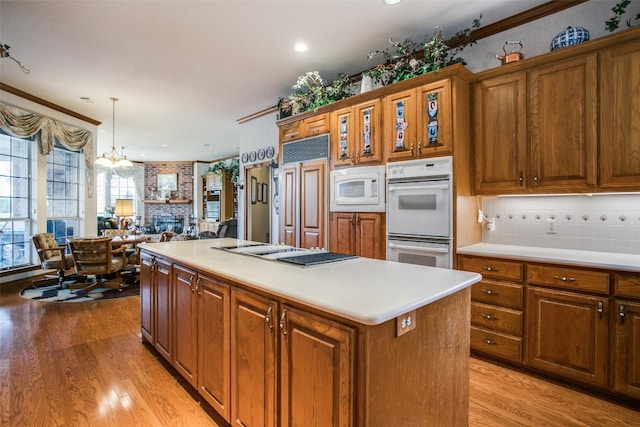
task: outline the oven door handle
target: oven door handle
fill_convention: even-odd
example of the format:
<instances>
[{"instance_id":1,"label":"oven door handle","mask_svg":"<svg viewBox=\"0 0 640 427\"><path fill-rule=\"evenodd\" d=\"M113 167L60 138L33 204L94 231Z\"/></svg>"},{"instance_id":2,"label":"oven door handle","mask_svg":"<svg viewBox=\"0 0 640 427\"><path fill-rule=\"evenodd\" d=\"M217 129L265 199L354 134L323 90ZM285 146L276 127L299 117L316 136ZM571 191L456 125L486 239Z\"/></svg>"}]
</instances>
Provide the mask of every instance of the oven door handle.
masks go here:
<instances>
[{"instance_id":1,"label":"oven door handle","mask_svg":"<svg viewBox=\"0 0 640 427\"><path fill-rule=\"evenodd\" d=\"M405 186L389 187L390 192L394 191L407 190L421 190L444 189L449 189L449 185L447 184L436 184L432 185L423 185Z\"/></svg>"},{"instance_id":2,"label":"oven door handle","mask_svg":"<svg viewBox=\"0 0 640 427\"><path fill-rule=\"evenodd\" d=\"M404 245L400 245L392 243L389 243L388 246L393 249L410 250L414 250L424 252L438 253L445 254L449 252L449 249L437 248L429 248L412 246Z\"/></svg>"}]
</instances>

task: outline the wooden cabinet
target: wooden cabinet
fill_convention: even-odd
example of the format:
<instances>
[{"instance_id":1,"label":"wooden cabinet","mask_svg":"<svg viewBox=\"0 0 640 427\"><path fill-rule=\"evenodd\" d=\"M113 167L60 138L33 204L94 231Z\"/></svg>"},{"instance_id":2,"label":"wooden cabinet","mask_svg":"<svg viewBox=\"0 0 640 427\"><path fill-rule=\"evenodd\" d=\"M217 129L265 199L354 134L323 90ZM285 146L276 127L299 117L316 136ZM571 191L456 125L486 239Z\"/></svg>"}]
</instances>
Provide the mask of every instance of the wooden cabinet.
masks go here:
<instances>
[{"instance_id":1,"label":"wooden cabinet","mask_svg":"<svg viewBox=\"0 0 640 427\"><path fill-rule=\"evenodd\" d=\"M213 173L207 173L205 178L205 182L206 186L205 188L207 191L211 191L220 190L222 187L222 176L221 174Z\"/></svg>"},{"instance_id":2,"label":"wooden cabinet","mask_svg":"<svg viewBox=\"0 0 640 427\"><path fill-rule=\"evenodd\" d=\"M173 341L173 318L172 263L162 258L156 257L154 261L152 289L155 289L154 303L155 311L155 334L154 345L156 349L166 360L172 364L174 363Z\"/></svg>"},{"instance_id":3,"label":"wooden cabinet","mask_svg":"<svg viewBox=\"0 0 640 427\"><path fill-rule=\"evenodd\" d=\"M613 390L633 399L640 400L640 274L624 273L615 274L614 286L615 304L612 317L614 336L612 366L613 364Z\"/></svg>"},{"instance_id":4,"label":"wooden cabinet","mask_svg":"<svg viewBox=\"0 0 640 427\"><path fill-rule=\"evenodd\" d=\"M281 192L280 201L280 242L290 246L297 246L298 227L298 209L297 209L299 197L299 165L294 164L283 165L280 172Z\"/></svg>"},{"instance_id":5,"label":"wooden cabinet","mask_svg":"<svg viewBox=\"0 0 640 427\"><path fill-rule=\"evenodd\" d=\"M597 183L597 62L595 53L508 74L480 80L473 88L474 121L475 137L474 141L475 159L475 189L478 194L492 194L508 192L586 191L595 188Z\"/></svg>"},{"instance_id":6,"label":"wooden cabinet","mask_svg":"<svg viewBox=\"0 0 640 427\"><path fill-rule=\"evenodd\" d=\"M285 123L279 126L279 140L281 143L319 135L329 132L329 114L327 113L315 115L302 119Z\"/></svg>"},{"instance_id":7,"label":"wooden cabinet","mask_svg":"<svg viewBox=\"0 0 640 427\"><path fill-rule=\"evenodd\" d=\"M523 353L523 338L524 266L522 262L465 256L460 258L460 269L479 273L483 275L483 280L471 287L471 350L477 352L488 354L506 360L521 362Z\"/></svg>"},{"instance_id":8,"label":"wooden cabinet","mask_svg":"<svg viewBox=\"0 0 640 427\"><path fill-rule=\"evenodd\" d=\"M607 385L609 302L606 297L563 291L545 289L533 286L527 289L527 329L529 334L527 364L543 371L586 384L602 387Z\"/></svg>"},{"instance_id":9,"label":"wooden cabinet","mask_svg":"<svg viewBox=\"0 0 640 427\"><path fill-rule=\"evenodd\" d=\"M330 250L334 252L378 259L386 259L385 226L385 213L351 213L335 212L331 214L330 223Z\"/></svg>"},{"instance_id":10,"label":"wooden cabinet","mask_svg":"<svg viewBox=\"0 0 640 427\"><path fill-rule=\"evenodd\" d=\"M345 427L354 425L355 349L355 329L340 324L318 316L284 305L280 319L281 342L280 427L301 426L324 426ZM313 410L309 409L308 402L313 402Z\"/></svg>"},{"instance_id":11,"label":"wooden cabinet","mask_svg":"<svg viewBox=\"0 0 640 427\"><path fill-rule=\"evenodd\" d=\"M413 159L438 155L450 154L453 148L452 133L452 99L451 78L435 82L384 97L384 136L386 157L388 161Z\"/></svg>"},{"instance_id":12,"label":"wooden cabinet","mask_svg":"<svg viewBox=\"0 0 640 427\"><path fill-rule=\"evenodd\" d=\"M382 158L381 141L382 134L381 123L381 101L378 99L338 110L331 113L332 163L334 167L381 163Z\"/></svg>"},{"instance_id":13,"label":"wooden cabinet","mask_svg":"<svg viewBox=\"0 0 640 427\"><path fill-rule=\"evenodd\" d=\"M141 311L140 315L141 325L141 335L143 339L154 346L155 334L155 281L155 258L143 252L140 256L140 303Z\"/></svg>"},{"instance_id":14,"label":"wooden cabinet","mask_svg":"<svg viewBox=\"0 0 640 427\"><path fill-rule=\"evenodd\" d=\"M231 348L231 424L235 426L259 427L275 427L277 422L277 349L279 304L273 300L240 290L234 289L231 293Z\"/></svg>"},{"instance_id":15,"label":"wooden cabinet","mask_svg":"<svg viewBox=\"0 0 640 427\"><path fill-rule=\"evenodd\" d=\"M230 385L230 302L230 286L205 274L200 272L196 281L197 303L197 326L198 330L197 345L198 368L197 377L197 388L199 393L225 420L230 421L231 394Z\"/></svg>"},{"instance_id":16,"label":"wooden cabinet","mask_svg":"<svg viewBox=\"0 0 640 427\"><path fill-rule=\"evenodd\" d=\"M174 367L192 386L197 387L197 342L198 312L196 288L197 272L175 263L173 267L173 293L174 307L172 311L175 349L174 356Z\"/></svg>"},{"instance_id":17,"label":"wooden cabinet","mask_svg":"<svg viewBox=\"0 0 640 427\"><path fill-rule=\"evenodd\" d=\"M600 168L600 186L604 189L611 190L616 189L630 191L640 191L640 132L638 128L640 121L640 75L638 71L640 67L640 42L636 36L636 40L608 48L600 53L600 112L599 116L600 134Z\"/></svg>"}]
</instances>

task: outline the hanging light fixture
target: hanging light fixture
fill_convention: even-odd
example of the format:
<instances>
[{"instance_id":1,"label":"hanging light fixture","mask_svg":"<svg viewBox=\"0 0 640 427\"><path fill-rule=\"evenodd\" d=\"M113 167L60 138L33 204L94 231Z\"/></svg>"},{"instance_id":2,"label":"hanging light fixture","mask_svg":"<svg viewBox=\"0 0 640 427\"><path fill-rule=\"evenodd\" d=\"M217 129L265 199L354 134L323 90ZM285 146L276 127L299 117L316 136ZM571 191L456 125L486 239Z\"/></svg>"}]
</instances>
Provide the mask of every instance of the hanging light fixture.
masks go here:
<instances>
[{"instance_id":1,"label":"hanging light fixture","mask_svg":"<svg viewBox=\"0 0 640 427\"><path fill-rule=\"evenodd\" d=\"M30 73L30 70L23 66L20 61L19 61L10 55L9 50L10 50L10 46L0 43L0 58L9 58L16 62L19 66L23 72L23 73L28 74Z\"/></svg>"},{"instance_id":2,"label":"hanging light fixture","mask_svg":"<svg viewBox=\"0 0 640 427\"><path fill-rule=\"evenodd\" d=\"M115 103L119 99L111 97L113 104L113 118L112 147L110 152L106 152L102 154L103 155L94 162L99 165L113 168L122 167L128 167L133 166L132 162L128 160L124 154L124 147L121 147L120 153L118 153L115 147Z\"/></svg>"}]
</instances>

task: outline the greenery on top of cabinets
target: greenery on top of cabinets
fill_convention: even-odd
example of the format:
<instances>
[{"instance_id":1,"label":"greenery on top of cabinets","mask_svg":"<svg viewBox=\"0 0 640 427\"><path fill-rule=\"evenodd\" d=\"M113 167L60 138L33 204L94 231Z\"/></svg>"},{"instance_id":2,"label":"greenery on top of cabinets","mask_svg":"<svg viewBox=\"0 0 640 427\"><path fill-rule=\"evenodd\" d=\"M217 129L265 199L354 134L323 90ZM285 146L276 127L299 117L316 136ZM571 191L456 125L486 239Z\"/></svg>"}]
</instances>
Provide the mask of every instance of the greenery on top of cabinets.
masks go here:
<instances>
[{"instance_id":1,"label":"greenery on top of cabinets","mask_svg":"<svg viewBox=\"0 0 640 427\"><path fill-rule=\"evenodd\" d=\"M239 175L239 165L240 163L238 158L234 158L228 161L222 160L209 166L209 168L204 172L203 177L210 173L221 175L225 173L229 176L232 183L235 184L237 183Z\"/></svg>"},{"instance_id":2,"label":"greenery on top of cabinets","mask_svg":"<svg viewBox=\"0 0 640 427\"><path fill-rule=\"evenodd\" d=\"M610 19L605 22L605 30L612 32L619 28L622 17L626 12L627 8L631 2L631 0L620 0L611 10L615 13ZM627 27L631 27L631 17L626 20ZM633 18L636 20L640 20L640 12Z\"/></svg>"}]
</instances>

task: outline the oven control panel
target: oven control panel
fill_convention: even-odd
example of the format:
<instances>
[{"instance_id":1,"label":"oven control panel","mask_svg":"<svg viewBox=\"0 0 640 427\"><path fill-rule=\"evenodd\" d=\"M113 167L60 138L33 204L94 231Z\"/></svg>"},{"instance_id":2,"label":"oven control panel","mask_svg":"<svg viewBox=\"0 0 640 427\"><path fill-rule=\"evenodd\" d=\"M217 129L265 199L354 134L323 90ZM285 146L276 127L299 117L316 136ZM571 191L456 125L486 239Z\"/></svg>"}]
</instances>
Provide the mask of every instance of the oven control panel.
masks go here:
<instances>
[{"instance_id":1,"label":"oven control panel","mask_svg":"<svg viewBox=\"0 0 640 427\"><path fill-rule=\"evenodd\" d=\"M422 177L442 175L452 175L452 159L451 155L446 157L428 158L427 159L413 160L390 163L387 164L387 179L411 177Z\"/></svg>"}]
</instances>

